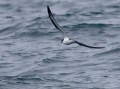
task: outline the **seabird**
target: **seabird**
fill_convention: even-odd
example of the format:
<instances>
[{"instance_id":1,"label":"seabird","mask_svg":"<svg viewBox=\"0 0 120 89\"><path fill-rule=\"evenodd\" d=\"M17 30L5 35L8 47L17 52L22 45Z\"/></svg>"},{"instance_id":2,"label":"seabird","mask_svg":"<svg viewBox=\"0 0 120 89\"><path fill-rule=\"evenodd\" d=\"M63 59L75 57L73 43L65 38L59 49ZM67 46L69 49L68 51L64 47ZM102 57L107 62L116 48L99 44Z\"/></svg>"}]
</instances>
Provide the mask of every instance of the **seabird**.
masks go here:
<instances>
[{"instance_id":1,"label":"seabird","mask_svg":"<svg viewBox=\"0 0 120 89\"><path fill-rule=\"evenodd\" d=\"M105 48L103 47L96 47L87 45L83 43L81 43L75 40L70 39L65 33L61 27L57 22L52 13L48 5L47 8L47 9L49 17L52 22L57 29L61 32L63 36L63 40L61 40L61 43L65 45L69 45L75 43L81 46L84 46L85 47L98 49Z\"/></svg>"}]
</instances>

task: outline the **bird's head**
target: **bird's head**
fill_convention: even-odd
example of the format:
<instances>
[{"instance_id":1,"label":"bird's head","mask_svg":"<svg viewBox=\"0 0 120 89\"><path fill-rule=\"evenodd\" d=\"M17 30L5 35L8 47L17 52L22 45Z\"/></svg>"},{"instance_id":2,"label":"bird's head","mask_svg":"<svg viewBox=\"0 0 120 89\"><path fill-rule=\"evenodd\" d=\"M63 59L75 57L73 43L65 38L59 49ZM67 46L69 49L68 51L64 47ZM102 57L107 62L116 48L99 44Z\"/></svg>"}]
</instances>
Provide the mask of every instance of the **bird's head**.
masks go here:
<instances>
[{"instance_id":1,"label":"bird's head","mask_svg":"<svg viewBox=\"0 0 120 89\"><path fill-rule=\"evenodd\" d=\"M61 44L63 41L63 39L61 39Z\"/></svg>"}]
</instances>

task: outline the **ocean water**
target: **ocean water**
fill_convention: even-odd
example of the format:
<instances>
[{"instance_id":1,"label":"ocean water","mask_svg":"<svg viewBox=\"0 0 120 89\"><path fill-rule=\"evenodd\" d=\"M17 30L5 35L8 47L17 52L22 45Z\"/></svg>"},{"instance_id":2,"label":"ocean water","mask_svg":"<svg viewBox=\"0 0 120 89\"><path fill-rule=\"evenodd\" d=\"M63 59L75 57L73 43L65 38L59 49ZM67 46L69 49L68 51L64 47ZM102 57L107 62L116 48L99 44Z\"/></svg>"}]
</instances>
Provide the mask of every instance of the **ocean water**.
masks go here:
<instances>
[{"instance_id":1,"label":"ocean water","mask_svg":"<svg viewBox=\"0 0 120 89\"><path fill-rule=\"evenodd\" d=\"M120 0L0 0L0 89L120 89ZM48 16L47 9L47 5L49 5L54 15L58 22L67 34L72 38L89 45L94 46L105 46L105 49L91 49L80 46L76 44L68 45L63 45L60 43L61 35L59 31L54 27L50 20Z\"/></svg>"}]
</instances>

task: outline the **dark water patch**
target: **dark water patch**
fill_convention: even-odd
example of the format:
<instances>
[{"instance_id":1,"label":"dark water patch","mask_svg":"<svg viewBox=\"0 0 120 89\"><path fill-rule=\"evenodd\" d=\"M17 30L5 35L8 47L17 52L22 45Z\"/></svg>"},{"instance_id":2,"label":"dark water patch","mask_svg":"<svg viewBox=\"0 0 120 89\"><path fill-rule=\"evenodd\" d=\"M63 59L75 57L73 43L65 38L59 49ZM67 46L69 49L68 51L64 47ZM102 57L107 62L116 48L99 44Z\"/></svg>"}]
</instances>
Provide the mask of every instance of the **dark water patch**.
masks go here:
<instances>
[{"instance_id":1,"label":"dark water patch","mask_svg":"<svg viewBox=\"0 0 120 89\"><path fill-rule=\"evenodd\" d=\"M73 87L71 85L67 84L61 84L57 86L63 89L73 89Z\"/></svg>"},{"instance_id":2,"label":"dark water patch","mask_svg":"<svg viewBox=\"0 0 120 89\"><path fill-rule=\"evenodd\" d=\"M8 52L11 56L22 57L23 59L32 58L36 57L37 53L32 51L29 51L20 50L16 51L13 51L15 52L9 51Z\"/></svg>"},{"instance_id":3,"label":"dark water patch","mask_svg":"<svg viewBox=\"0 0 120 89\"><path fill-rule=\"evenodd\" d=\"M95 11L97 12L90 12L92 16L93 15L102 15L103 13L104 12L99 12Z\"/></svg>"},{"instance_id":4,"label":"dark water patch","mask_svg":"<svg viewBox=\"0 0 120 89\"><path fill-rule=\"evenodd\" d=\"M32 20L33 21L41 21L42 18L41 17L37 17Z\"/></svg>"},{"instance_id":5,"label":"dark water patch","mask_svg":"<svg viewBox=\"0 0 120 89\"><path fill-rule=\"evenodd\" d=\"M88 88L91 89L106 89L104 88L94 87L92 88Z\"/></svg>"},{"instance_id":6,"label":"dark water patch","mask_svg":"<svg viewBox=\"0 0 120 89\"><path fill-rule=\"evenodd\" d=\"M0 39L2 40L7 39L5 40L10 39L11 39L20 28L19 23L15 24L11 26L5 26L5 27L0 29ZM11 21L11 23L12 23L12 22ZM8 24L9 24L9 23L8 22Z\"/></svg>"},{"instance_id":7,"label":"dark water patch","mask_svg":"<svg viewBox=\"0 0 120 89\"><path fill-rule=\"evenodd\" d=\"M117 34L105 34L104 37L114 38L117 37Z\"/></svg>"},{"instance_id":8,"label":"dark water patch","mask_svg":"<svg viewBox=\"0 0 120 89\"><path fill-rule=\"evenodd\" d=\"M45 58L47 59L43 59L42 62L45 63L52 63L57 61L49 58Z\"/></svg>"},{"instance_id":9,"label":"dark water patch","mask_svg":"<svg viewBox=\"0 0 120 89\"><path fill-rule=\"evenodd\" d=\"M52 63L63 62L59 60L59 57L54 57L52 58L48 58L42 59L42 62L45 63Z\"/></svg>"},{"instance_id":10,"label":"dark water patch","mask_svg":"<svg viewBox=\"0 0 120 89\"><path fill-rule=\"evenodd\" d=\"M39 75L42 73L41 72L33 70L29 70L31 71L23 72L21 74L14 76L0 76L0 80L2 80L2 82L9 84L25 84L38 83L36 82L41 83L43 80L44 82L44 80L43 76Z\"/></svg>"},{"instance_id":11,"label":"dark water patch","mask_svg":"<svg viewBox=\"0 0 120 89\"><path fill-rule=\"evenodd\" d=\"M119 67L120 63L120 62L118 58L111 60L113 61L112 64L113 66L117 65L116 66L118 65ZM116 59L117 59L117 60L116 61Z\"/></svg>"},{"instance_id":12,"label":"dark water patch","mask_svg":"<svg viewBox=\"0 0 120 89\"><path fill-rule=\"evenodd\" d=\"M50 7L54 5L55 4L56 4L58 3L54 1L44 0L46 1L41 0L43 1L35 1L34 4L31 5L32 8L40 8L40 7L44 9L44 7L49 5Z\"/></svg>"},{"instance_id":13,"label":"dark water patch","mask_svg":"<svg viewBox=\"0 0 120 89\"><path fill-rule=\"evenodd\" d=\"M73 14L71 13L66 13L64 16L68 17L67 18L71 16L73 16Z\"/></svg>"},{"instance_id":14,"label":"dark water patch","mask_svg":"<svg viewBox=\"0 0 120 89\"><path fill-rule=\"evenodd\" d=\"M120 68L120 67L116 67L118 68L113 68L110 70L108 71L111 72L118 72L119 74Z\"/></svg>"},{"instance_id":15,"label":"dark water patch","mask_svg":"<svg viewBox=\"0 0 120 89\"><path fill-rule=\"evenodd\" d=\"M0 8L7 8L8 9L9 8L10 10L12 5L9 3L0 3Z\"/></svg>"},{"instance_id":16,"label":"dark water patch","mask_svg":"<svg viewBox=\"0 0 120 89\"><path fill-rule=\"evenodd\" d=\"M5 35L10 34L17 29L16 28L15 26L10 26L12 27L7 27L3 29L0 30L0 34L5 34L3 35L7 34Z\"/></svg>"},{"instance_id":17,"label":"dark water patch","mask_svg":"<svg viewBox=\"0 0 120 89\"><path fill-rule=\"evenodd\" d=\"M6 68L13 67L14 64L12 63L0 63L0 68Z\"/></svg>"},{"instance_id":18,"label":"dark water patch","mask_svg":"<svg viewBox=\"0 0 120 89\"><path fill-rule=\"evenodd\" d=\"M6 19L13 19L15 17L11 16L7 15L9 16L5 16Z\"/></svg>"},{"instance_id":19,"label":"dark water patch","mask_svg":"<svg viewBox=\"0 0 120 89\"><path fill-rule=\"evenodd\" d=\"M44 33L40 32L39 31L35 29L34 31L34 29L30 30L29 28L30 31L20 33L16 36L20 38L21 37L36 37L46 35Z\"/></svg>"},{"instance_id":20,"label":"dark water patch","mask_svg":"<svg viewBox=\"0 0 120 89\"><path fill-rule=\"evenodd\" d=\"M14 77L10 76L0 76L0 79L12 79Z\"/></svg>"},{"instance_id":21,"label":"dark water patch","mask_svg":"<svg viewBox=\"0 0 120 89\"><path fill-rule=\"evenodd\" d=\"M105 51L101 53L96 54L93 56L104 56L116 54L117 56L120 52L120 48L114 48L116 49L112 49L108 51Z\"/></svg>"},{"instance_id":22,"label":"dark water patch","mask_svg":"<svg viewBox=\"0 0 120 89\"><path fill-rule=\"evenodd\" d=\"M47 47L43 48L43 50L52 50L54 48L52 47Z\"/></svg>"},{"instance_id":23,"label":"dark water patch","mask_svg":"<svg viewBox=\"0 0 120 89\"><path fill-rule=\"evenodd\" d=\"M49 81L50 82L64 82L62 80L53 78L46 78L45 80Z\"/></svg>"},{"instance_id":24,"label":"dark water patch","mask_svg":"<svg viewBox=\"0 0 120 89\"><path fill-rule=\"evenodd\" d=\"M72 25L73 28L102 28L111 26L113 24L106 24L98 23L100 24L92 23L80 23L82 24Z\"/></svg>"},{"instance_id":25,"label":"dark water patch","mask_svg":"<svg viewBox=\"0 0 120 89\"><path fill-rule=\"evenodd\" d=\"M19 7L18 7L14 10L18 13L20 13L24 12L23 8Z\"/></svg>"},{"instance_id":26,"label":"dark water patch","mask_svg":"<svg viewBox=\"0 0 120 89\"><path fill-rule=\"evenodd\" d=\"M13 42L6 42L4 43L0 43L0 45L8 46L12 46L16 44Z\"/></svg>"},{"instance_id":27,"label":"dark water patch","mask_svg":"<svg viewBox=\"0 0 120 89\"><path fill-rule=\"evenodd\" d=\"M88 63L86 64L82 64L81 67L85 67L89 66L90 67L97 66L102 64L104 63ZM106 64L106 63L105 62L105 64Z\"/></svg>"},{"instance_id":28,"label":"dark water patch","mask_svg":"<svg viewBox=\"0 0 120 89\"><path fill-rule=\"evenodd\" d=\"M30 78L26 77L21 77L13 76L9 77L11 76L7 77L9 76L4 77L6 76L2 77L2 80L4 81L1 81L7 84L31 84L33 82L41 82L43 80L41 78L37 78L29 77Z\"/></svg>"},{"instance_id":29,"label":"dark water patch","mask_svg":"<svg viewBox=\"0 0 120 89\"><path fill-rule=\"evenodd\" d=\"M50 21L48 16L42 16L44 17L40 16L37 16L32 18L27 22L31 23L33 23L25 27L37 27L48 26L49 25L48 22Z\"/></svg>"},{"instance_id":30,"label":"dark water patch","mask_svg":"<svg viewBox=\"0 0 120 89\"><path fill-rule=\"evenodd\" d=\"M37 29L28 29L24 31L20 32L16 32L13 36L10 36L14 39L23 38L24 36L24 38L28 37L31 38L44 37L53 35L53 32L44 32L45 29L41 28Z\"/></svg>"},{"instance_id":31,"label":"dark water patch","mask_svg":"<svg viewBox=\"0 0 120 89\"><path fill-rule=\"evenodd\" d=\"M20 80L23 81L28 80L31 81L29 80L34 81L42 81L42 79L40 78L36 78L28 77L30 78L24 77L20 77L16 78L16 80Z\"/></svg>"},{"instance_id":32,"label":"dark water patch","mask_svg":"<svg viewBox=\"0 0 120 89\"><path fill-rule=\"evenodd\" d=\"M96 15L101 15L101 17L104 13L104 11L102 9L101 11L97 11L85 12L87 13L83 12L81 15L83 16L92 17L98 16Z\"/></svg>"},{"instance_id":33,"label":"dark water patch","mask_svg":"<svg viewBox=\"0 0 120 89\"><path fill-rule=\"evenodd\" d=\"M106 6L109 8L113 8L118 9L120 8L120 4L119 6L120 3L115 4L113 5L114 4L110 5Z\"/></svg>"},{"instance_id":34,"label":"dark water patch","mask_svg":"<svg viewBox=\"0 0 120 89\"><path fill-rule=\"evenodd\" d=\"M60 76L67 76L73 73L59 73Z\"/></svg>"}]
</instances>

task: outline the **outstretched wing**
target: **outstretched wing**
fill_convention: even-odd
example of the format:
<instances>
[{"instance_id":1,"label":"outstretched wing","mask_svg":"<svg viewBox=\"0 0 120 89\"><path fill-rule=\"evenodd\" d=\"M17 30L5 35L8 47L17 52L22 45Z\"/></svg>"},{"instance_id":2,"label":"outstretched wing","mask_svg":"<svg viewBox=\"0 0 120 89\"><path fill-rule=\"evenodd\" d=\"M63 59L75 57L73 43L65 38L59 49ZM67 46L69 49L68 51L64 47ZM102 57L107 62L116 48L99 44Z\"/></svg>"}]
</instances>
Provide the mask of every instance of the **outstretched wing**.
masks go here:
<instances>
[{"instance_id":1,"label":"outstretched wing","mask_svg":"<svg viewBox=\"0 0 120 89\"><path fill-rule=\"evenodd\" d=\"M65 36L65 34L61 27L57 22L54 17L49 7L50 6L47 6L48 14L50 19L56 28L62 32L63 36L64 38Z\"/></svg>"},{"instance_id":2,"label":"outstretched wing","mask_svg":"<svg viewBox=\"0 0 120 89\"><path fill-rule=\"evenodd\" d=\"M106 47L96 47L87 45L83 43L81 43L77 41L74 42L80 45L80 46L84 46L85 47L98 49L104 48Z\"/></svg>"}]
</instances>

